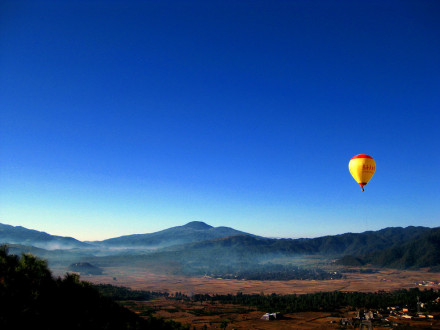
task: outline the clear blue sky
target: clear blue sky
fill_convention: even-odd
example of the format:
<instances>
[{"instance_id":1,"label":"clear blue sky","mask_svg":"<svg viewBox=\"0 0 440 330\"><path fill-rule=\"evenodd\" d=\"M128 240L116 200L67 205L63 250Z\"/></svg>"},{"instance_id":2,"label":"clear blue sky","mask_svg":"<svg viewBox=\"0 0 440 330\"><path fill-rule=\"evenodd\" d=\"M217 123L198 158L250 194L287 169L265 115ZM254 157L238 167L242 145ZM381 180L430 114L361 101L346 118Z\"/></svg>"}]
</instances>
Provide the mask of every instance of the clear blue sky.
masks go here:
<instances>
[{"instance_id":1,"label":"clear blue sky","mask_svg":"<svg viewBox=\"0 0 440 330\"><path fill-rule=\"evenodd\" d=\"M440 1L352 1L306 1L215 1L27 1L3 0L0 4L0 222L87 240L102 239L127 234L152 232L196 220L271 237L309 237L411 225L436 226L440 225ZM348 161L356 154L367 153L376 159L377 171L363 193L348 171Z\"/></svg>"}]
</instances>

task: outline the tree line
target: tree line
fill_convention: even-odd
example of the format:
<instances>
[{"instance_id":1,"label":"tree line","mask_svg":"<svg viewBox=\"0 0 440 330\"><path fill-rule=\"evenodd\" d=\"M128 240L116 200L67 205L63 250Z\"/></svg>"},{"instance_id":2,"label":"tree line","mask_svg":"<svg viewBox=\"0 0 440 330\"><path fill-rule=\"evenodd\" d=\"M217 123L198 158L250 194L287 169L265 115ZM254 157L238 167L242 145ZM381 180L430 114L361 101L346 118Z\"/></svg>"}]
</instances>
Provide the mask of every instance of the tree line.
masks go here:
<instances>
[{"instance_id":1,"label":"tree line","mask_svg":"<svg viewBox=\"0 0 440 330\"><path fill-rule=\"evenodd\" d=\"M192 269L192 275L208 275L212 277L228 279L251 280L265 280L269 281L274 280L323 280L340 279L344 277L340 272L331 272L318 268L308 269L310 268L301 268L297 266L289 264L285 265L279 264L265 263L267 264L247 264L243 267L236 267L228 265L220 265L209 267ZM189 270L186 274L190 274Z\"/></svg>"},{"instance_id":2,"label":"tree line","mask_svg":"<svg viewBox=\"0 0 440 330\"><path fill-rule=\"evenodd\" d=\"M427 290L420 290L419 288L403 289L390 292L386 291L381 291L368 293L360 292L342 292L338 291L328 292L322 292L306 294L293 294L287 295L271 294L267 295L263 294L244 294L242 293L222 295L218 294L197 294L189 296L181 292L177 292L173 294L156 292L133 290L126 288L109 285L101 285L97 288L101 290L105 287L104 294L110 294L113 298L123 300L149 300L164 297L167 299L175 299L200 302L204 302L224 304L234 304L246 306L252 306L264 311L274 311L286 313L318 311L329 312L336 312L342 308L349 307L356 309L368 309L385 310L389 307L396 307L394 306L407 307L416 311L418 298L424 304L426 312L440 312L440 303L434 301L440 296L439 292L433 289Z\"/></svg>"},{"instance_id":3,"label":"tree line","mask_svg":"<svg viewBox=\"0 0 440 330\"><path fill-rule=\"evenodd\" d=\"M439 293L433 290L420 290L416 288L411 289L404 289L391 292L382 291L369 293L359 292L342 292L338 291L330 292L322 292L307 294L297 294L284 295L272 294L268 295L260 294L246 294L238 293L235 295L230 294L226 295L194 295L191 299L197 301L202 301L215 302L223 304L236 304L256 307L261 310L274 311L285 313L304 312L315 311L334 312L344 307L360 308L384 310L388 307L397 306L407 306L415 311L418 297L421 301L426 303L427 312L440 311L440 304L433 301L439 297Z\"/></svg>"}]
</instances>

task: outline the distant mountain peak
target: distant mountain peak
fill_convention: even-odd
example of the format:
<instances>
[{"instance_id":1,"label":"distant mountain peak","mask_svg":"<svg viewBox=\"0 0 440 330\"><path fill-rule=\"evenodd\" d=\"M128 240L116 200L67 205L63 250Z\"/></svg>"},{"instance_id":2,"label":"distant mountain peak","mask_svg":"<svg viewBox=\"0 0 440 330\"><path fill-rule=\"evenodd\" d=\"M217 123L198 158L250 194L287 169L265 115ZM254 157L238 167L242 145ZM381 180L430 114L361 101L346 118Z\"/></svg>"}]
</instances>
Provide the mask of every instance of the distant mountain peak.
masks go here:
<instances>
[{"instance_id":1,"label":"distant mountain peak","mask_svg":"<svg viewBox=\"0 0 440 330\"><path fill-rule=\"evenodd\" d=\"M65 237L53 235L44 232L26 228L21 226L14 226L0 223L0 243L17 244L36 247L48 250L82 248L89 247L89 244L77 240L71 237Z\"/></svg>"},{"instance_id":2,"label":"distant mountain peak","mask_svg":"<svg viewBox=\"0 0 440 330\"><path fill-rule=\"evenodd\" d=\"M189 228L197 230L206 230L212 228L214 228L213 227L201 221L192 221L182 226L182 227L187 228Z\"/></svg>"}]
</instances>

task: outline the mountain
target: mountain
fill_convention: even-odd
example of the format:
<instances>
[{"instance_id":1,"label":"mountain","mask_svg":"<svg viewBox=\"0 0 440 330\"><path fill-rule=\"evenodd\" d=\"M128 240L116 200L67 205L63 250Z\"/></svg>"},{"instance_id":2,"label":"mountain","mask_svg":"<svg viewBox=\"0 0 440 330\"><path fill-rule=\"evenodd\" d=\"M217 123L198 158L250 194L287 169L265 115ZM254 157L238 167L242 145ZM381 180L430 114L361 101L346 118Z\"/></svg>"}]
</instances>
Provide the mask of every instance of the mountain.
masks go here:
<instances>
[{"instance_id":1,"label":"mountain","mask_svg":"<svg viewBox=\"0 0 440 330\"><path fill-rule=\"evenodd\" d=\"M187 225L173 227L157 232L145 234L139 234L123 236L93 243L105 247L125 247L132 248L136 247L143 248L162 248L174 245L196 242L237 235L252 235L227 227L213 227L203 222L198 221L194 221L186 224Z\"/></svg>"},{"instance_id":2,"label":"mountain","mask_svg":"<svg viewBox=\"0 0 440 330\"><path fill-rule=\"evenodd\" d=\"M0 224L0 244L4 243L17 244L36 247L48 250L62 249L85 248L90 247L89 244L79 241L71 237L64 237L52 235L44 232L29 229L19 226L13 226L4 224Z\"/></svg>"},{"instance_id":3,"label":"mountain","mask_svg":"<svg viewBox=\"0 0 440 330\"><path fill-rule=\"evenodd\" d=\"M300 239L304 244L319 253L332 254L342 254L358 256L388 248L392 246L404 243L430 230L430 228L418 226L419 227L409 226L405 228L399 227L390 227L375 231L368 231L361 233L348 233L330 236L326 236L310 239Z\"/></svg>"}]
</instances>

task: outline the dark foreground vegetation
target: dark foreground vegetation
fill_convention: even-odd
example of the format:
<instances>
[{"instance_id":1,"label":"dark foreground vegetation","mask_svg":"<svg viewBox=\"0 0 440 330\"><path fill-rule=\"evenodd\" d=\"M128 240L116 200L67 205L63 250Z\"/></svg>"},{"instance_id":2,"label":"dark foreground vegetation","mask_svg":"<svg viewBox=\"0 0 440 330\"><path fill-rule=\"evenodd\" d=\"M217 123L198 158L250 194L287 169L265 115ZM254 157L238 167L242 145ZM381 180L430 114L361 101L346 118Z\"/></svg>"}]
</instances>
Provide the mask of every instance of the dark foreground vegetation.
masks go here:
<instances>
[{"instance_id":1,"label":"dark foreground vegetation","mask_svg":"<svg viewBox=\"0 0 440 330\"><path fill-rule=\"evenodd\" d=\"M128 329L187 329L187 327L171 321L165 321L152 317L145 319L118 304L111 299L103 296L87 282L80 281L77 275L68 274L63 278L54 278L47 266L47 262L29 254L24 254L20 257L15 255L9 254L6 246L0 246L0 329L4 330L13 329L111 329L119 330Z\"/></svg>"}]
</instances>

